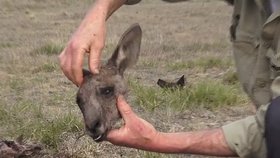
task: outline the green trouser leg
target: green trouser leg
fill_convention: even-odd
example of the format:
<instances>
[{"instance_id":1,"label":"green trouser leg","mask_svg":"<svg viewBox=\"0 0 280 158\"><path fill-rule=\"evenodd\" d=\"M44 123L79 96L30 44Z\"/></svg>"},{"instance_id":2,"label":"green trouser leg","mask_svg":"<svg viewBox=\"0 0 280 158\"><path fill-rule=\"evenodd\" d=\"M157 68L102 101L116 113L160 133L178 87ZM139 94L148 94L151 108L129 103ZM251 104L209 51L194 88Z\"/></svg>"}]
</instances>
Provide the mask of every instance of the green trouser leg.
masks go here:
<instances>
[{"instance_id":1,"label":"green trouser leg","mask_svg":"<svg viewBox=\"0 0 280 158\"><path fill-rule=\"evenodd\" d=\"M272 98L271 85L272 81L271 77L270 62L266 55L267 49L267 45L263 42L261 42L258 52L255 68L253 70L252 77L251 75L250 83L249 88L250 86L250 90L249 94L252 100L257 107L264 105L270 102Z\"/></svg>"},{"instance_id":2,"label":"green trouser leg","mask_svg":"<svg viewBox=\"0 0 280 158\"><path fill-rule=\"evenodd\" d=\"M262 36L265 42L266 43L267 43L269 47L268 51L267 56L270 60L271 70L271 79L274 79L280 76L280 9L279 7L277 12L277 9L268 19L264 25L263 29ZM279 87L274 87L272 86L273 91L277 91L280 95L280 91Z\"/></svg>"},{"instance_id":3,"label":"green trouser leg","mask_svg":"<svg viewBox=\"0 0 280 158\"><path fill-rule=\"evenodd\" d=\"M249 88L250 90L249 95L257 107L261 105L266 104L271 101L272 97L271 86L272 81L277 77L280 76L280 10L274 12L267 20L264 25L261 36L262 40L260 46L258 50L258 54L255 67L253 73L251 77Z\"/></svg>"},{"instance_id":4,"label":"green trouser leg","mask_svg":"<svg viewBox=\"0 0 280 158\"><path fill-rule=\"evenodd\" d=\"M233 51L237 72L238 77L241 84L244 90L250 98L254 104L258 107L269 102L271 99L271 92L270 87L271 83L270 74L270 62L266 56L267 48L262 40L261 35L263 25L268 17L268 13L263 5L262 1L252 0L235 0L234 2L235 4L233 16L233 21L231 29L232 38L233 42Z\"/></svg>"},{"instance_id":5,"label":"green trouser leg","mask_svg":"<svg viewBox=\"0 0 280 158\"><path fill-rule=\"evenodd\" d=\"M249 43L240 42L237 42L233 43L233 53L236 67L237 73L238 78L241 84L243 89L248 95L251 90L249 84L251 76L252 76L252 71L247 71L249 70L253 70L255 66L257 58L256 53L256 52L258 48L253 45Z\"/></svg>"},{"instance_id":6,"label":"green trouser leg","mask_svg":"<svg viewBox=\"0 0 280 158\"><path fill-rule=\"evenodd\" d=\"M253 44L241 42L241 43L236 42L233 44L234 50L234 56L237 72L238 77L241 84L244 90L256 106L257 107L258 107L267 103L271 100L271 92L270 87L271 83L270 76L269 61L263 52L263 45L257 46L251 45Z\"/></svg>"}]
</instances>

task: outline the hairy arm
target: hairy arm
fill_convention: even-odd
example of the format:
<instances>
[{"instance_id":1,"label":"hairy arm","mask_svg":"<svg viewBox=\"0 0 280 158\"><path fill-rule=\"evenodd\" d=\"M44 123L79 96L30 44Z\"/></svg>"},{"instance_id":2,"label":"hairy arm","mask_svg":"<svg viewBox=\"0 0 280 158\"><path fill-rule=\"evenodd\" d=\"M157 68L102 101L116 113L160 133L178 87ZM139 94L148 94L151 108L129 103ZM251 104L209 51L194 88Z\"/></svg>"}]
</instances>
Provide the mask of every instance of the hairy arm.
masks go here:
<instances>
[{"instance_id":1,"label":"hairy arm","mask_svg":"<svg viewBox=\"0 0 280 158\"><path fill-rule=\"evenodd\" d=\"M196 154L216 156L237 156L229 147L226 142L222 129L217 129L201 131L192 132L172 133L166 133L158 132L151 124L144 120L140 118L132 111L130 107L125 101L122 97L119 97L117 106L125 122L125 126L121 127L120 129L116 129L109 132L107 136L107 140L114 144L118 145L150 151L156 152L167 153L181 153Z\"/></svg>"},{"instance_id":2,"label":"hairy arm","mask_svg":"<svg viewBox=\"0 0 280 158\"><path fill-rule=\"evenodd\" d=\"M108 19L112 13L118 9L120 7L127 1L125 0L96 0L95 4L93 6L89 11L86 16L85 19L89 18L89 20L90 20L98 14L102 14L102 17L105 17L105 19Z\"/></svg>"},{"instance_id":3,"label":"hairy arm","mask_svg":"<svg viewBox=\"0 0 280 158\"><path fill-rule=\"evenodd\" d=\"M154 148L150 148L153 149L150 151L154 151L166 153L181 153L198 154L202 155L221 156L236 156L236 154L231 151L226 142L224 136L222 129L217 129L193 132L171 133L159 133L157 137L153 140L151 144Z\"/></svg>"}]
</instances>

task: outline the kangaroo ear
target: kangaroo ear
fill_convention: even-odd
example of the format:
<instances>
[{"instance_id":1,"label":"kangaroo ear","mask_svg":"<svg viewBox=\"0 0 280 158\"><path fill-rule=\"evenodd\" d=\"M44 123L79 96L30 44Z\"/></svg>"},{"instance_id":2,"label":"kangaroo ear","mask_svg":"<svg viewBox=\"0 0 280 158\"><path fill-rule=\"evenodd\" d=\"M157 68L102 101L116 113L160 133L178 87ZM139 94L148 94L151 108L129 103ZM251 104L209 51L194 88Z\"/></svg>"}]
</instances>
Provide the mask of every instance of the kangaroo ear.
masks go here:
<instances>
[{"instance_id":1,"label":"kangaroo ear","mask_svg":"<svg viewBox=\"0 0 280 158\"><path fill-rule=\"evenodd\" d=\"M168 83L165 81L161 79L158 79L157 84L162 88L167 88L168 87Z\"/></svg>"},{"instance_id":2,"label":"kangaroo ear","mask_svg":"<svg viewBox=\"0 0 280 158\"><path fill-rule=\"evenodd\" d=\"M181 86L181 87L185 86L185 80L184 75L177 81L177 85Z\"/></svg>"},{"instance_id":3,"label":"kangaroo ear","mask_svg":"<svg viewBox=\"0 0 280 158\"><path fill-rule=\"evenodd\" d=\"M141 42L142 36L142 31L139 25L140 24L134 24L123 34L112 56L111 57L108 61L107 65L109 65L116 66L118 69L121 75L123 75L123 73L127 67L133 66L137 62L139 55Z\"/></svg>"}]
</instances>

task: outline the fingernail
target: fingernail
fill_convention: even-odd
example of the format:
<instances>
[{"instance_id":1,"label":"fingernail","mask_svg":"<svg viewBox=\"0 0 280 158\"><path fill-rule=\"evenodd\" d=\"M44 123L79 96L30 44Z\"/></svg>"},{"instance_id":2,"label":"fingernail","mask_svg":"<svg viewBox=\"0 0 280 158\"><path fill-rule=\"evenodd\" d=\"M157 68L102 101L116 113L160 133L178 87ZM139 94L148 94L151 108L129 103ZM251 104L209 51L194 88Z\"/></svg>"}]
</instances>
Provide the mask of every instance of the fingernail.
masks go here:
<instances>
[{"instance_id":1,"label":"fingernail","mask_svg":"<svg viewBox=\"0 0 280 158\"><path fill-rule=\"evenodd\" d=\"M97 69L93 69L93 72L91 73L95 74L99 74L99 70Z\"/></svg>"}]
</instances>

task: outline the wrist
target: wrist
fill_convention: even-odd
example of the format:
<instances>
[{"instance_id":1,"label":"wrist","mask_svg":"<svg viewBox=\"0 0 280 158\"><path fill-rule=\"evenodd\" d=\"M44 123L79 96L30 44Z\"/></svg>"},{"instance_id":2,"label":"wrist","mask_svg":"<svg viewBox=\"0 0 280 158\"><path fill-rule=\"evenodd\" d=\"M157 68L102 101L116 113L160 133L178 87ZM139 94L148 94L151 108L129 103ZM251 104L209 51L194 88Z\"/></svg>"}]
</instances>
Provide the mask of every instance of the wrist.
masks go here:
<instances>
[{"instance_id":1,"label":"wrist","mask_svg":"<svg viewBox=\"0 0 280 158\"><path fill-rule=\"evenodd\" d=\"M189 146L188 140L185 138L185 134L181 133L168 133L158 132L157 136L153 139L153 151L157 152L166 153L181 153L185 151Z\"/></svg>"},{"instance_id":2,"label":"wrist","mask_svg":"<svg viewBox=\"0 0 280 158\"><path fill-rule=\"evenodd\" d=\"M161 132L156 131L154 134L150 135L144 139L146 139L146 140L140 143L138 147L135 148L146 150L149 151L157 152L161 152L159 150L161 146L162 134Z\"/></svg>"},{"instance_id":3,"label":"wrist","mask_svg":"<svg viewBox=\"0 0 280 158\"><path fill-rule=\"evenodd\" d=\"M83 24L87 24L93 22L91 21L95 21L104 22L105 24L106 19L108 19L112 13L116 10L127 1L125 0L96 0L93 6L88 12L85 17L82 23Z\"/></svg>"},{"instance_id":4,"label":"wrist","mask_svg":"<svg viewBox=\"0 0 280 158\"><path fill-rule=\"evenodd\" d=\"M169 135L168 133L158 132L157 132L154 137L152 137L150 142L148 146L148 150L155 152L169 153L170 148L169 150L170 144Z\"/></svg>"},{"instance_id":5,"label":"wrist","mask_svg":"<svg viewBox=\"0 0 280 158\"><path fill-rule=\"evenodd\" d=\"M106 19L110 17L111 14L126 2L128 0L97 0L95 6L99 9L103 11L104 11L105 15L106 15L105 17Z\"/></svg>"},{"instance_id":6,"label":"wrist","mask_svg":"<svg viewBox=\"0 0 280 158\"><path fill-rule=\"evenodd\" d=\"M88 22L95 21L99 19L100 20L105 21L108 15L108 9L109 11L108 4L104 2L100 2L100 1L101 0L97 1L96 2L93 6L87 13L83 21L84 22Z\"/></svg>"}]
</instances>

